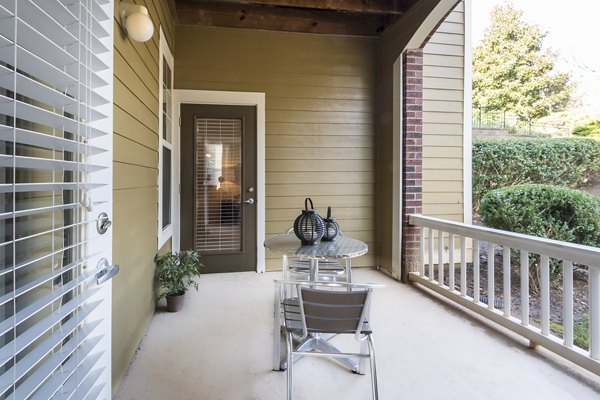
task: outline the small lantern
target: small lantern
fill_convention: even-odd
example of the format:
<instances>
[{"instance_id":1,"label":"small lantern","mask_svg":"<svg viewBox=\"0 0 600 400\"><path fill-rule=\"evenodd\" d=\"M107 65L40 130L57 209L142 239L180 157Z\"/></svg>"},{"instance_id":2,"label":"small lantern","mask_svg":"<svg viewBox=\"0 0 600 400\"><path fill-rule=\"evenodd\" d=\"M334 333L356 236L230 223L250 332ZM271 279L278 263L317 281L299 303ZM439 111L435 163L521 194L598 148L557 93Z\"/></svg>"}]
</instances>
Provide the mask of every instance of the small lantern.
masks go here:
<instances>
[{"instance_id":1,"label":"small lantern","mask_svg":"<svg viewBox=\"0 0 600 400\"><path fill-rule=\"evenodd\" d=\"M316 245L318 241L322 238L325 230L323 219L319 216L318 212L314 208L311 198L305 198L305 209L296 219L294 223L294 233L301 241L303 245ZM310 210L307 206L310 201Z\"/></svg>"},{"instance_id":2,"label":"small lantern","mask_svg":"<svg viewBox=\"0 0 600 400\"><path fill-rule=\"evenodd\" d=\"M339 233L339 226L337 223L335 218L331 216L331 207L328 207L327 216L324 220L324 227L325 225L324 234L322 240L325 241L334 241Z\"/></svg>"}]
</instances>

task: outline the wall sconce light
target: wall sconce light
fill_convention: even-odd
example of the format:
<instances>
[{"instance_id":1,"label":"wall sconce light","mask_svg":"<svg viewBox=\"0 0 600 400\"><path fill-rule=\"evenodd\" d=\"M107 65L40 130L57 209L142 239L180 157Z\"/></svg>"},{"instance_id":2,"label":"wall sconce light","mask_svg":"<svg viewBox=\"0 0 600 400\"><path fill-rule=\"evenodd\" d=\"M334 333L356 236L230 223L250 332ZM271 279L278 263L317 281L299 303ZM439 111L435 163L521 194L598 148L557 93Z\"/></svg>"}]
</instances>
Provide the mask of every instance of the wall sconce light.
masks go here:
<instances>
[{"instance_id":1,"label":"wall sconce light","mask_svg":"<svg viewBox=\"0 0 600 400\"><path fill-rule=\"evenodd\" d=\"M152 37L154 30L153 24L148 14L148 11L146 7L128 3L120 2L120 23L122 28L130 37L132 39L139 42L146 42Z\"/></svg>"}]
</instances>

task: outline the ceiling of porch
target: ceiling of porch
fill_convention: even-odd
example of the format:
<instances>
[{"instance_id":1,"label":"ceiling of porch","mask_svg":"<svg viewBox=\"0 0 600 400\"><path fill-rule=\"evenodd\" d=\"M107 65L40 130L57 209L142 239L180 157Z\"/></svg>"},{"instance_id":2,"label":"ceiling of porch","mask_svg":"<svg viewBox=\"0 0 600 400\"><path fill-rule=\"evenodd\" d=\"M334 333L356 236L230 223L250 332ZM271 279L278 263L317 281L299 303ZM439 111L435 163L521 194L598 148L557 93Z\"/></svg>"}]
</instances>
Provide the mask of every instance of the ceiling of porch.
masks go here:
<instances>
[{"instance_id":1,"label":"ceiling of porch","mask_svg":"<svg viewBox=\"0 0 600 400\"><path fill-rule=\"evenodd\" d=\"M181 24L270 30L311 33L366 36L378 36L420 0L174 0L177 22Z\"/></svg>"}]
</instances>

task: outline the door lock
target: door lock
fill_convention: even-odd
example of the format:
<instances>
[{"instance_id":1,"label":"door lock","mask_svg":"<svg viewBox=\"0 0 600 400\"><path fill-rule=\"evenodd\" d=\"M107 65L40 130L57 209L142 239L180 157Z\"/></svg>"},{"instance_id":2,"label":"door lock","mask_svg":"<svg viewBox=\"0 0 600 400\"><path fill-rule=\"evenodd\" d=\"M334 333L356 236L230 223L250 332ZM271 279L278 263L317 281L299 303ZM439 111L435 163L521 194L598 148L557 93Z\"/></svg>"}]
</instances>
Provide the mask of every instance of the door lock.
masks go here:
<instances>
[{"instance_id":1,"label":"door lock","mask_svg":"<svg viewBox=\"0 0 600 400\"><path fill-rule=\"evenodd\" d=\"M102 234L106 233L108 229L112 224L108 216L105 212L103 212L98 216L97 220L97 224L96 226L98 233L102 235Z\"/></svg>"}]
</instances>

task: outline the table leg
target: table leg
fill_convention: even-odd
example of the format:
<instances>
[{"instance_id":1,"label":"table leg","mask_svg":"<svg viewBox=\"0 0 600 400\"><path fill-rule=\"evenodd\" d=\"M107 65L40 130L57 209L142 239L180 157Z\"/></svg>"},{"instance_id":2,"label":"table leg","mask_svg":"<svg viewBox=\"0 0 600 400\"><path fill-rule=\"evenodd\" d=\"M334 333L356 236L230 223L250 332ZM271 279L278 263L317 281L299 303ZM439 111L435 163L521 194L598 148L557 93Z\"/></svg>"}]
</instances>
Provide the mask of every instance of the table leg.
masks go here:
<instances>
[{"instance_id":1,"label":"table leg","mask_svg":"<svg viewBox=\"0 0 600 400\"><path fill-rule=\"evenodd\" d=\"M322 338L316 338L314 349L315 348L320 351L325 352L336 353L340 351L338 349L326 340ZM347 367L353 372L360 373L360 368L359 364L355 362L352 358L334 358L335 361L337 361Z\"/></svg>"},{"instance_id":2,"label":"table leg","mask_svg":"<svg viewBox=\"0 0 600 400\"><path fill-rule=\"evenodd\" d=\"M310 261L310 281L314 282L318 281L319 268L318 265L318 259L316 258L311 258Z\"/></svg>"}]
</instances>

